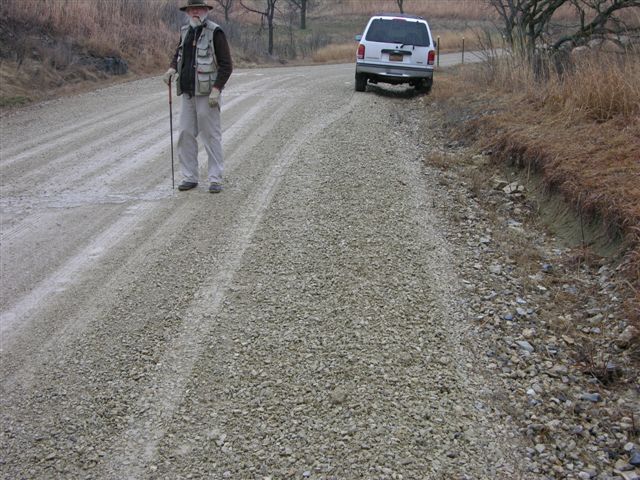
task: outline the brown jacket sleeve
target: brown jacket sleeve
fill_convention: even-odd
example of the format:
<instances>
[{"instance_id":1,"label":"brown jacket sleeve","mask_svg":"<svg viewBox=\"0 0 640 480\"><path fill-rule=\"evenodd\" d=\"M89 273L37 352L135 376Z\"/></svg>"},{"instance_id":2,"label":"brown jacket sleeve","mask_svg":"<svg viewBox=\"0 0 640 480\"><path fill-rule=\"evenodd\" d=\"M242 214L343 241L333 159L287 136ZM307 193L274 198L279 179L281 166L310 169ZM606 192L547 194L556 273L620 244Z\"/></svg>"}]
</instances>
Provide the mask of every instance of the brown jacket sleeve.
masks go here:
<instances>
[{"instance_id":1,"label":"brown jacket sleeve","mask_svg":"<svg viewBox=\"0 0 640 480\"><path fill-rule=\"evenodd\" d=\"M233 70L232 60L229 46L225 35L223 31L218 28L214 34L213 44L214 43L215 54L218 65L217 76L214 82L214 87L220 90L222 90L227 82Z\"/></svg>"},{"instance_id":2,"label":"brown jacket sleeve","mask_svg":"<svg viewBox=\"0 0 640 480\"><path fill-rule=\"evenodd\" d=\"M181 39L180 39L177 46L170 64L169 68L172 68L177 70L177 59L179 54L180 48Z\"/></svg>"}]
</instances>

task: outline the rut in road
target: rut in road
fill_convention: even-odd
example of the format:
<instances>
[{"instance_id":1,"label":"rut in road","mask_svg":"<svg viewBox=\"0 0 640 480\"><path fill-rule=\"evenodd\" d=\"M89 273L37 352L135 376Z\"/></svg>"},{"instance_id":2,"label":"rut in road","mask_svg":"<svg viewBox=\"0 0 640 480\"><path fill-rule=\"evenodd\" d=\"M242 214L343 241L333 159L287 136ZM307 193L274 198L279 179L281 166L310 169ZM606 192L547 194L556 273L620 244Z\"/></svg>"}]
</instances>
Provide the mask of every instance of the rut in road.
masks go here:
<instances>
[{"instance_id":1,"label":"rut in road","mask_svg":"<svg viewBox=\"0 0 640 480\"><path fill-rule=\"evenodd\" d=\"M154 123L149 125L145 110L141 110L135 124L145 126L142 135L135 129L130 128L125 132L131 140L119 141L119 151L101 149L104 138L100 136L84 150L95 152L78 166L70 169L59 168L60 157L51 154L48 162L37 168L36 172L58 172L58 176L49 174L50 179L38 185L47 193L39 197L32 194L19 196L11 195L11 189L24 190L24 183L33 181L22 165L17 172L7 172L7 177L20 176L20 182L3 184L3 224L7 216L16 218L17 222L10 226L2 225L2 241L19 245L31 237L55 228L52 222L59 226L60 215L50 215L51 210L99 204L120 204L119 217L99 233L93 233L94 238L81 249L78 236L74 236L68 246L77 248L74 256L46 277L26 295L17 302L14 291L20 289L20 273L12 270L13 266L24 271L24 264L16 262L6 254L3 258L3 269L13 280L14 292L3 297L3 305L13 298L13 307L2 311L3 321L0 330L4 340L17 319L25 318L29 310L39 305L55 291L71 281L83 266L88 267L103 253L113 247L140 223L144 221L149 201L165 199L171 193L167 190L166 168L149 167L150 160L167 159L167 142L158 142L168 134ZM262 108L279 111L288 106L286 101L277 107L268 104L278 99L272 94L257 101L225 131L224 147L246 141L237 139L250 124L255 121L257 109ZM135 178L140 175L135 169L162 172L162 176L151 176L157 183L138 193L115 193L112 184L127 184L127 178ZM258 95L278 83L282 86L291 76L265 82L262 78L247 83L244 88L251 88L252 96ZM225 102L225 110L233 108L235 104L246 101L246 97L240 96ZM53 261L68 258L71 254L58 254L43 266L54 267ZM227 160L227 170L233 170L234 154ZM113 127L110 116L102 120L109 127ZM35 208L48 210L45 214L32 212ZM77 152L64 154L63 157L77 156ZM26 259L35 258L36 248ZM132 202L143 202L132 207L126 205ZM33 277L24 280L33 286ZM64 143L71 143L73 138L67 138ZM96 217L92 221L103 220Z\"/></svg>"},{"instance_id":2,"label":"rut in road","mask_svg":"<svg viewBox=\"0 0 640 480\"><path fill-rule=\"evenodd\" d=\"M123 465L130 466L142 461L141 470L133 472L135 477L141 476L149 463L155 460L157 442L164 436L163 425L170 424L174 411L183 400L187 380L191 377L194 364L202 355L204 347L202 340L208 337L221 304L226 295L245 252L250 243L254 233L268 207L282 177L286 175L288 166L294 161L303 142L308 141L348 111L348 105L329 115L321 117L295 134L278 157L277 161L242 217L233 227L236 237L235 243L220 264L210 280L195 294L195 300L184 315L185 321L181 329L163 354L160 364L164 367L158 372L156 380L152 382L152 390L142 395L138 407L145 413L136 419L124 434L120 443L124 447L111 466L118 474L131 475L131 467L122 470ZM149 429L147 425L160 425L159 430Z\"/></svg>"},{"instance_id":3,"label":"rut in road","mask_svg":"<svg viewBox=\"0 0 640 480\"><path fill-rule=\"evenodd\" d=\"M225 139L228 158L227 189L214 198L202 190L143 201L144 195L123 196L123 204L88 203L68 214L90 207L91 217L110 212L108 223L101 223L63 258L67 261L118 222L121 212L133 205L147 205L137 221L97 252L93 263L79 264L65 288L49 292L25 318L22 330L3 343L2 381L3 457L0 470L4 476L39 478L179 478L189 475L210 478L403 478L519 478L511 450L514 434L492 410L489 390L475 374L463 317L456 311L459 281L438 227L439 221L424 184L419 152L413 141L414 127L405 109L418 99L372 92L353 96L352 68L329 67L308 72L292 68L287 90L279 89L275 80L263 92L229 110ZM163 179L154 172L138 187L151 193ZM155 152L140 163L150 170L162 161ZM128 191L137 184L120 177ZM51 222L61 219L47 211Z\"/></svg>"}]
</instances>

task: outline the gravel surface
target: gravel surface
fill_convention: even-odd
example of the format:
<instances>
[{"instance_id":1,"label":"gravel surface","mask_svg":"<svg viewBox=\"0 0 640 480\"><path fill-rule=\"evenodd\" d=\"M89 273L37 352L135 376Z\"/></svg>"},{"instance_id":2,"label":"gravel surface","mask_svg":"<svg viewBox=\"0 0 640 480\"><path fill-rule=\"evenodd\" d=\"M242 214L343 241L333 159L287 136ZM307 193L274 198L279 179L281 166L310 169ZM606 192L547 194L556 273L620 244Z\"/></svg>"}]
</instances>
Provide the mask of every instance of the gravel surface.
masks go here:
<instances>
[{"instance_id":1,"label":"gravel surface","mask_svg":"<svg viewBox=\"0 0 640 480\"><path fill-rule=\"evenodd\" d=\"M156 78L26 108L2 119L2 272L0 472L4 478L422 479L607 478L613 474L582 441L574 441L577 460L558 471L556 445L528 433L527 425L537 423L535 405L521 402L549 384L518 375L541 350L535 333L522 336L523 323L511 322L518 334L485 326L489 318L484 281L493 281L504 253L488 241L483 208L454 176L425 164L425 157L447 150L427 99L402 88L371 88L365 94L354 94L352 65L254 70L234 72L224 102L225 192L212 196L204 184L190 192L171 191L166 94ZM628 429L622 458L627 472L637 450ZM531 297L522 298L529 328L537 328ZM519 296L513 286L503 298ZM623 406L634 409L636 397Z\"/></svg>"}]
</instances>

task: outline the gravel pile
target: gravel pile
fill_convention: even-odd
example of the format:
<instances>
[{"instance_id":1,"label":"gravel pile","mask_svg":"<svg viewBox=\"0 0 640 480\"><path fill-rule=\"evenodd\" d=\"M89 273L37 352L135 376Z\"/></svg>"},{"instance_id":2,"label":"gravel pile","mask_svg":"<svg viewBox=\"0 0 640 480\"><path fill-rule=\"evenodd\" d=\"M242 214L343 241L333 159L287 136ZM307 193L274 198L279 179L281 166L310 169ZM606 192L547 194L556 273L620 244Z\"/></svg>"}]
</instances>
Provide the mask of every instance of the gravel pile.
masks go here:
<instances>
[{"instance_id":1,"label":"gravel pile","mask_svg":"<svg viewBox=\"0 0 640 480\"><path fill-rule=\"evenodd\" d=\"M205 476L211 470L223 478L483 478L511 478L520 476L509 448L517 434L502 424L503 414L491 408L493 389L484 385L474 372L473 354L463 346L467 326L453 307L459 298L459 282L450 268L454 262L431 213L431 196L423 187L421 158L406 131L404 120L385 113L397 100L372 95L354 97L349 112L302 146L256 232L216 321L223 325L225 348L219 348L220 339L212 339L203 359L196 365L188 396L175 414L175 422L159 447L160 457L153 468L160 476L172 477L186 471Z\"/></svg>"}]
</instances>

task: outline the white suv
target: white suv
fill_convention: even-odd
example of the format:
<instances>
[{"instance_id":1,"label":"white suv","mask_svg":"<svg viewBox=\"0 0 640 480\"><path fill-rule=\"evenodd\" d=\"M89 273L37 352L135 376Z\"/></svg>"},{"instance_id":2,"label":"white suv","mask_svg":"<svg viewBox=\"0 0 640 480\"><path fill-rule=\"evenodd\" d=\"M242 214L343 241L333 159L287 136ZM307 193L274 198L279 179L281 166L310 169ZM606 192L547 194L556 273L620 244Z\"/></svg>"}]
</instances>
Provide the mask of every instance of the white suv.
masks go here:
<instances>
[{"instance_id":1,"label":"white suv","mask_svg":"<svg viewBox=\"0 0 640 480\"><path fill-rule=\"evenodd\" d=\"M430 29L427 21L420 17L408 15L379 14L371 17L362 35L357 35L356 40L360 41L357 52L355 86L355 91L365 91L367 82L376 83L380 82L392 84L399 84L408 83L419 91L428 93L432 87L435 56L435 43L432 38Z\"/></svg>"}]
</instances>

